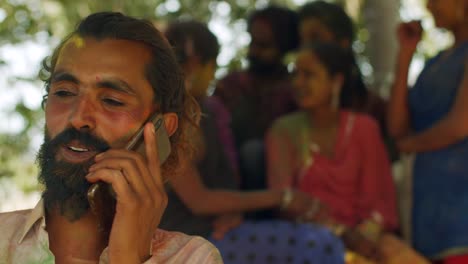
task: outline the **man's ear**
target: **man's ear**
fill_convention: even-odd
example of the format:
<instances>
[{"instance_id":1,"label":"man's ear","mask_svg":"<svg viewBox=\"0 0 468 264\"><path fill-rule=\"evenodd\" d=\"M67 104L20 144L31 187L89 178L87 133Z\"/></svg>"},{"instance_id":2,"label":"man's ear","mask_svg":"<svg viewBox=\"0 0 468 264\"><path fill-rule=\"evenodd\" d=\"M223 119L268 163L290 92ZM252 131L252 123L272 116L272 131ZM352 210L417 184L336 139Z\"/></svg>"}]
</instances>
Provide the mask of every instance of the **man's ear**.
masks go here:
<instances>
[{"instance_id":1,"label":"man's ear","mask_svg":"<svg viewBox=\"0 0 468 264\"><path fill-rule=\"evenodd\" d=\"M177 129L178 127L178 117L176 113L171 112L169 113L165 113L163 116L164 120L164 124L167 132L169 136L173 135Z\"/></svg>"}]
</instances>

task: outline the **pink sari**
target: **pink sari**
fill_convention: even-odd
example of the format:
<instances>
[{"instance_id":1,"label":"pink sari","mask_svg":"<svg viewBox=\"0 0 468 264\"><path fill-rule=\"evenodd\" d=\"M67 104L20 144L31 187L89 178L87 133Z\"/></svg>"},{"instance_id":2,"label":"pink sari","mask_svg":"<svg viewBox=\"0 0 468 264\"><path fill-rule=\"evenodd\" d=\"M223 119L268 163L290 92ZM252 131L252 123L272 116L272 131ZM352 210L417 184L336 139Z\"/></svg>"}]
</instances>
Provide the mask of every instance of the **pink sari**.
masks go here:
<instances>
[{"instance_id":1,"label":"pink sari","mask_svg":"<svg viewBox=\"0 0 468 264\"><path fill-rule=\"evenodd\" d=\"M268 182L270 188L277 188L294 187L310 194L314 197L318 198L330 208L331 216L337 221L348 226L353 227L369 217L374 212L378 212L383 218L383 222L385 230L394 230L397 226L397 219L395 189L391 173L390 163L376 123L373 119L365 115L343 111L340 114L340 123L333 158L327 157L314 150L314 144L308 140L307 134L308 128L306 114L296 113L282 118L275 123L267 137L267 148Z\"/></svg>"}]
</instances>

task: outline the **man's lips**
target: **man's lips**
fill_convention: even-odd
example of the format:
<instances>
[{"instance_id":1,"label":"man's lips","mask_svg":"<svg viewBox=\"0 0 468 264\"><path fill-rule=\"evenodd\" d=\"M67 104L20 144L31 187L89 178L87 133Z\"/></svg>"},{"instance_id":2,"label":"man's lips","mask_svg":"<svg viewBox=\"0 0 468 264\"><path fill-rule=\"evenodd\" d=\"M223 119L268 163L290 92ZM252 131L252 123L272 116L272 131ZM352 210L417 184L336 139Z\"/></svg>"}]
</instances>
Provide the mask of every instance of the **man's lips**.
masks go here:
<instances>
[{"instance_id":1,"label":"man's lips","mask_svg":"<svg viewBox=\"0 0 468 264\"><path fill-rule=\"evenodd\" d=\"M76 141L75 141L70 142L70 143L62 145L60 149L59 154L64 159L69 162L74 163L80 163L88 160L94 157L98 152L97 150L90 146L85 146Z\"/></svg>"}]
</instances>

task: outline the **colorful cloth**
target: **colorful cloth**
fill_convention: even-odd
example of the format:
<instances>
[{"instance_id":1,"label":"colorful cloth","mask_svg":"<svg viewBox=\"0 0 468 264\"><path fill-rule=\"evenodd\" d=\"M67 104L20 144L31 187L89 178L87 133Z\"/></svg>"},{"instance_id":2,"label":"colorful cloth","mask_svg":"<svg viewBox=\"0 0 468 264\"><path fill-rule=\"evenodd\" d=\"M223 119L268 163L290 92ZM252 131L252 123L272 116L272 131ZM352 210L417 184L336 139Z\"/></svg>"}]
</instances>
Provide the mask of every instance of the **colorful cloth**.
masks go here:
<instances>
[{"instance_id":1,"label":"colorful cloth","mask_svg":"<svg viewBox=\"0 0 468 264\"><path fill-rule=\"evenodd\" d=\"M324 264L340 264L344 263L344 247L340 239L336 237L327 230L323 228L310 224L297 224L280 220L272 221L257 221L256 222L248 221L227 233L223 240L211 240L220 251L223 257L225 264L282 264L286 263L291 264L317 263Z\"/></svg>"},{"instance_id":2,"label":"colorful cloth","mask_svg":"<svg viewBox=\"0 0 468 264\"><path fill-rule=\"evenodd\" d=\"M3 213L0 214L0 263L45 264L51 264L55 263L55 258L53 254L49 249L49 239L45 224L44 206L41 200L34 209ZM223 263L218 250L210 243L201 237L189 236L181 233L173 232L169 232L158 229L155 233L153 239L153 257L144 263L148 264L153 263ZM101 254L99 263L102 264L108 263L107 247Z\"/></svg>"},{"instance_id":3,"label":"colorful cloth","mask_svg":"<svg viewBox=\"0 0 468 264\"><path fill-rule=\"evenodd\" d=\"M287 222L273 221L252 222L246 221L238 227L231 230L226 234L223 240L213 242L218 246L225 263L308 263L313 263L317 260L327 260L319 263L329 264L344 263L344 250L340 240L323 228L306 225L293 225ZM203 140L205 144L205 158L200 161L197 167L203 184L212 189L236 189L235 180L232 170L227 164L217 131L216 120L216 114L207 102L202 100L201 105L204 114L200 126L203 132ZM192 235L200 235L208 239L211 237L213 216L199 215L194 214L182 201L174 190L168 189L168 195L169 199L167 208L160 225L161 228L173 231L180 231ZM312 244L308 251L303 250Z\"/></svg>"},{"instance_id":4,"label":"colorful cloth","mask_svg":"<svg viewBox=\"0 0 468 264\"><path fill-rule=\"evenodd\" d=\"M413 173L413 232L412 237L415 248L427 256L436 259L446 256L468 253L468 230L466 226L468 222L468 137L458 142L442 149L417 154L414 164ZM431 127L448 113L454 104L467 65L468 53L468 42L464 42L454 50L441 53L427 62L415 85L409 92L409 104L412 123L412 127L417 134ZM467 120L460 120L460 122L467 122Z\"/></svg>"},{"instance_id":5,"label":"colorful cloth","mask_svg":"<svg viewBox=\"0 0 468 264\"><path fill-rule=\"evenodd\" d=\"M397 228L397 219L395 189L391 173L390 163L380 135L379 129L375 121L366 115L343 111L340 115L336 141L334 147L334 154L333 158L326 157L319 152L309 138L311 128L309 124L310 120L305 112L297 112L278 119L273 125L266 138L268 170L268 180L270 188L281 189L288 187L292 187L311 194L314 197L318 198L329 207L331 216L340 223L353 227L369 217L375 211L383 217L383 224L388 231Z\"/></svg>"}]
</instances>

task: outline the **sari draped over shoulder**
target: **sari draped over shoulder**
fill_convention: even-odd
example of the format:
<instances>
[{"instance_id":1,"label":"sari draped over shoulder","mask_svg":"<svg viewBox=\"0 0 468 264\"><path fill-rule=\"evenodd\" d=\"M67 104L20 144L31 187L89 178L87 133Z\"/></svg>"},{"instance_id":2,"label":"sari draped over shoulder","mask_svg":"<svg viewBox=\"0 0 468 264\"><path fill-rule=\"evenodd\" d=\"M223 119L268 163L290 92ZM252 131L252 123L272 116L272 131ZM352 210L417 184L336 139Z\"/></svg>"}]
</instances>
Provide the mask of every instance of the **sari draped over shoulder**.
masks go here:
<instances>
[{"instance_id":1,"label":"sari draped over shoulder","mask_svg":"<svg viewBox=\"0 0 468 264\"><path fill-rule=\"evenodd\" d=\"M397 219L395 189L391 172L390 163L376 122L366 115L343 111L340 114L340 122L333 157L327 157L318 152L309 138L310 129L306 114L299 112L284 117L275 122L267 138L267 152L269 162L268 171L270 188L276 188L293 187L308 193L319 199L331 209L331 215L339 222L352 227L370 217L372 213L377 212L382 216L385 230L394 230L397 226Z\"/></svg>"},{"instance_id":2,"label":"sari draped over shoulder","mask_svg":"<svg viewBox=\"0 0 468 264\"><path fill-rule=\"evenodd\" d=\"M412 236L415 248L427 256L436 259L452 255L468 253L468 199L468 137L459 142L439 150L417 153L413 170L413 210L412 214L413 228ZM424 131L446 116L454 104L468 61L468 42L465 42L450 52L442 52L427 62L416 83L409 93L409 105L413 131L417 133ZM468 122L466 119L459 122Z\"/></svg>"}]
</instances>

